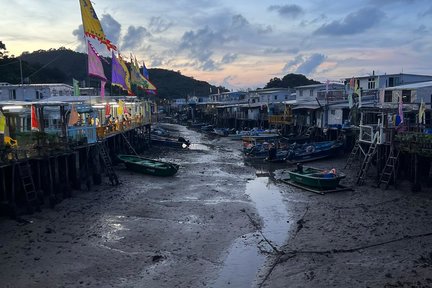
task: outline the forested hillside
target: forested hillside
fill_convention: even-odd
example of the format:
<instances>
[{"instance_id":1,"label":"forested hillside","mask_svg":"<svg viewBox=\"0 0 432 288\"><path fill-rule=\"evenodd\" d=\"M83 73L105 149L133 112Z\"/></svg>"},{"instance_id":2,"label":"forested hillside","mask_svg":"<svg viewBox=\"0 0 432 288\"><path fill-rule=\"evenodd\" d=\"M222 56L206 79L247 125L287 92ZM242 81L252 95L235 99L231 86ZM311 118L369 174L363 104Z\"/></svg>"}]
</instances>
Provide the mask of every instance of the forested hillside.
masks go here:
<instances>
[{"instance_id":1,"label":"forested hillside","mask_svg":"<svg viewBox=\"0 0 432 288\"><path fill-rule=\"evenodd\" d=\"M6 82L14 84L20 84L22 79L24 83L66 83L72 85L72 79L76 79L82 82L85 81L87 86L93 86L97 87L99 81L91 81L87 75L87 54L77 52L64 48L57 49L40 50L29 53L24 53L18 57L9 57L4 54L0 54L0 82ZM194 78L182 75L181 72L157 68L153 69L149 69L150 80L158 89L157 94L159 98L173 99L194 96L206 96L212 91L213 93L229 91L223 87L219 87L212 85L207 82L194 79ZM298 86L319 83L318 81L311 80L300 74L287 74L282 79L276 78L271 79L264 88L272 88L281 87L290 88ZM107 58L102 61L106 75L109 83L111 72L111 59ZM113 89L115 94L122 93L120 89L117 90ZM144 91L134 91L139 95L143 95ZM23 77L21 79L21 68Z\"/></svg>"}]
</instances>

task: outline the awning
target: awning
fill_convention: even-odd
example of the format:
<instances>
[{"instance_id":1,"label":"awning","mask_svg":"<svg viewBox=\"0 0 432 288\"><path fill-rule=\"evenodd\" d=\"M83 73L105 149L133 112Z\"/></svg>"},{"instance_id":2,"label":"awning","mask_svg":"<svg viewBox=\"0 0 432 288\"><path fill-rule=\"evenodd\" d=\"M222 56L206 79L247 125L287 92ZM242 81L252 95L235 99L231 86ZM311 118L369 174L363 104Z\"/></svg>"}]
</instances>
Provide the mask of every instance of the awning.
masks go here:
<instances>
[{"instance_id":1,"label":"awning","mask_svg":"<svg viewBox=\"0 0 432 288\"><path fill-rule=\"evenodd\" d=\"M318 106L304 105L301 105L297 106L291 109L294 110L304 109L311 110L316 110L321 108Z\"/></svg>"}]
</instances>

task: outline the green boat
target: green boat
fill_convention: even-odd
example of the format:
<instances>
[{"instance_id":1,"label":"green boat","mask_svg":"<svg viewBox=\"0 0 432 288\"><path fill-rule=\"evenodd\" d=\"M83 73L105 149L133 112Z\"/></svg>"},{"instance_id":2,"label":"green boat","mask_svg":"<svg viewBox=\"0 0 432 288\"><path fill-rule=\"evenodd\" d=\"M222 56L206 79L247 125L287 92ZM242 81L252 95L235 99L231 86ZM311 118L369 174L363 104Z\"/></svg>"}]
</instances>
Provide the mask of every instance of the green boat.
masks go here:
<instances>
[{"instance_id":1,"label":"green boat","mask_svg":"<svg viewBox=\"0 0 432 288\"><path fill-rule=\"evenodd\" d=\"M346 177L346 175L342 173L336 173L335 169L328 171L328 170L310 167L304 167L298 163L296 170L288 171L290 178L290 180L301 185L311 187L318 188L322 190L327 190L336 189L339 185L340 180Z\"/></svg>"},{"instance_id":2,"label":"green boat","mask_svg":"<svg viewBox=\"0 0 432 288\"><path fill-rule=\"evenodd\" d=\"M159 161L147 158L141 156L121 154L117 156L119 160L125 163L127 169L136 172L156 176L172 176L177 173L178 169L179 169L179 165L174 163Z\"/></svg>"}]
</instances>

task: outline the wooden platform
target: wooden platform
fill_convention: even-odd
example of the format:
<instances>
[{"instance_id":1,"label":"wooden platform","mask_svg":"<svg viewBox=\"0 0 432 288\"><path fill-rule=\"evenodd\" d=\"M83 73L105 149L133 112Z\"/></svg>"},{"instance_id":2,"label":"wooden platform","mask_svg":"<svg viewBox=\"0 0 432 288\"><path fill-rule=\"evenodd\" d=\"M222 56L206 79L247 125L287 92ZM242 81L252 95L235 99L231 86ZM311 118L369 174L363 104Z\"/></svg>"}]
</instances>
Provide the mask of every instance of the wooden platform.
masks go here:
<instances>
[{"instance_id":1,"label":"wooden platform","mask_svg":"<svg viewBox=\"0 0 432 288\"><path fill-rule=\"evenodd\" d=\"M316 189L316 188L303 185L300 184L295 182L288 179L281 179L280 181L289 185L308 191L322 195L324 195L328 193L340 192L345 191L352 191L354 190L350 187L340 185L335 189L328 190L324 190Z\"/></svg>"}]
</instances>

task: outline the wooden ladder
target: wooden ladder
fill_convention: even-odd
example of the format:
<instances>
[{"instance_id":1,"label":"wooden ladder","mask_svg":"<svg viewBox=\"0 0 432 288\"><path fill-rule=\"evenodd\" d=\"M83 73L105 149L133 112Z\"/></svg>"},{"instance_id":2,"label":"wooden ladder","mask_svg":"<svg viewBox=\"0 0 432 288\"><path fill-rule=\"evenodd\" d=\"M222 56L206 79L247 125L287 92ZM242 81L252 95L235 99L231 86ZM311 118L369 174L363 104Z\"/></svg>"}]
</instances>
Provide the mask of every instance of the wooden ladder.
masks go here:
<instances>
[{"instance_id":1,"label":"wooden ladder","mask_svg":"<svg viewBox=\"0 0 432 288\"><path fill-rule=\"evenodd\" d=\"M106 175L109 179L112 185L120 185L118 177L113 168L111 159L106 149L105 144L103 141L98 141L99 154L102 159L103 163L105 167L105 171Z\"/></svg>"},{"instance_id":2,"label":"wooden ladder","mask_svg":"<svg viewBox=\"0 0 432 288\"><path fill-rule=\"evenodd\" d=\"M396 182L396 175L398 168L398 163L400 151L397 151L395 156L394 148L392 147L391 147L389 155L387 159L386 164L382 173L379 180L378 187L383 183L385 184L385 188L383 189L387 189L392 181L394 185Z\"/></svg>"},{"instance_id":3,"label":"wooden ladder","mask_svg":"<svg viewBox=\"0 0 432 288\"><path fill-rule=\"evenodd\" d=\"M26 161L21 161L16 164L18 168L19 174L23 188L27 205L30 212L33 212L33 206L36 206L37 209L39 209L38 197L32 174L31 168L30 164L28 160L24 160Z\"/></svg>"},{"instance_id":4,"label":"wooden ladder","mask_svg":"<svg viewBox=\"0 0 432 288\"><path fill-rule=\"evenodd\" d=\"M360 144L358 139L357 139L349 157L347 160L346 165L345 163L344 169L351 167L354 161L358 158L358 154L360 150Z\"/></svg>"},{"instance_id":5,"label":"wooden ladder","mask_svg":"<svg viewBox=\"0 0 432 288\"><path fill-rule=\"evenodd\" d=\"M368 151L365 156L365 158L362 164L359 172L358 175L356 183L359 185L361 185L363 184L372 159L376 152L377 142L377 137L374 137L370 146L369 147Z\"/></svg>"},{"instance_id":6,"label":"wooden ladder","mask_svg":"<svg viewBox=\"0 0 432 288\"><path fill-rule=\"evenodd\" d=\"M129 141L122 131L121 134L123 137L127 145L127 149L128 148L130 152L134 153L135 155L139 155L138 154Z\"/></svg>"}]
</instances>

